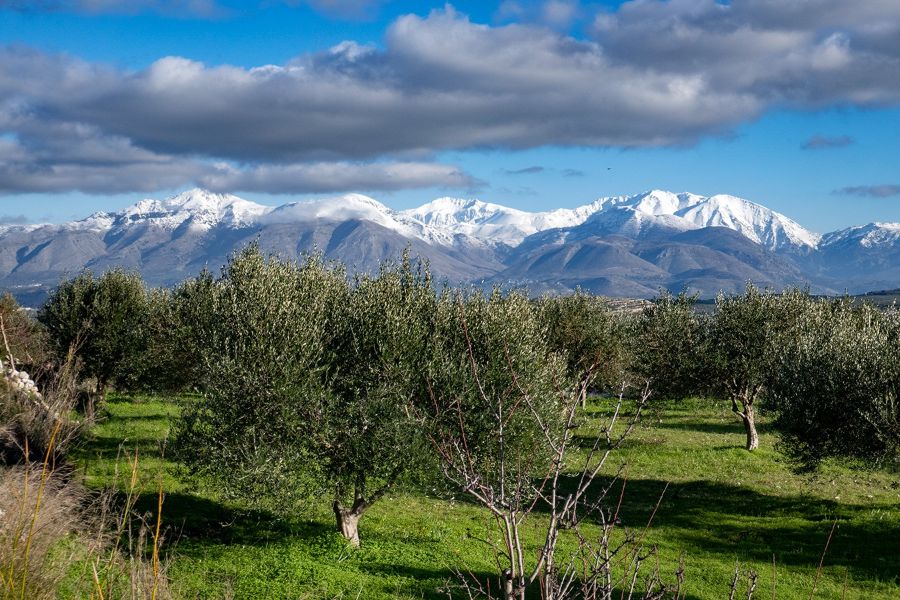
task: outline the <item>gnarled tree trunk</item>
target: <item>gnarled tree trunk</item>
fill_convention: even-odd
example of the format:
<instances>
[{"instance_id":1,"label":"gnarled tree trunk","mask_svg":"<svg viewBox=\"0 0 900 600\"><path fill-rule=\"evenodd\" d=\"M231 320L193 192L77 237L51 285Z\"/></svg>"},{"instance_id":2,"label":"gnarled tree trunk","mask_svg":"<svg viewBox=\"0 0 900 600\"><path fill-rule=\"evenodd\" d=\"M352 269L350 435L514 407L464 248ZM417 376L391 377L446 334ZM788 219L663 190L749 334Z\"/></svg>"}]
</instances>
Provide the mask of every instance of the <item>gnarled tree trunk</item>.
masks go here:
<instances>
[{"instance_id":1,"label":"gnarled tree trunk","mask_svg":"<svg viewBox=\"0 0 900 600\"><path fill-rule=\"evenodd\" d=\"M346 540L354 547L360 547L360 542L358 524L364 510L355 510L356 502L352 508L345 508L337 501L333 502L333 508L336 519L337 528Z\"/></svg>"},{"instance_id":2,"label":"gnarled tree trunk","mask_svg":"<svg viewBox=\"0 0 900 600\"><path fill-rule=\"evenodd\" d=\"M746 449L751 452L759 447L759 437L756 429L755 420L755 412L752 403L745 406L742 419L745 427L746 435Z\"/></svg>"},{"instance_id":3,"label":"gnarled tree trunk","mask_svg":"<svg viewBox=\"0 0 900 600\"><path fill-rule=\"evenodd\" d=\"M335 499L332 506L335 515L337 528L352 547L360 547L360 540L358 527L359 521L371 504L365 500L358 488L353 503L351 507L347 508L342 505L339 499Z\"/></svg>"},{"instance_id":4,"label":"gnarled tree trunk","mask_svg":"<svg viewBox=\"0 0 900 600\"><path fill-rule=\"evenodd\" d=\"M354 488L354 502L349 508L343 506L341 502L344 488L339 484L336 490L335 498L332 504L333 511L335 515L337 528L352 547L360 547L360 541L358 524L364 513L390 489L391 489L402 471L403 466L397 466L382 486L370 494L366 493L366 478L362 475L358 475Z\"/></svg>"},{"instance_id":5,"label":"gnarled tree trunk","mask_svg":"<svg viewBox=\"0 0 900 600\"><path fill-rule=\"evenodd\" d=\"M754 402L757 393L744 392L737 398L732 397L732 410L736 415L740 417L744 425L746 434L746 449L751 452L759 447L759 437L756 428ZM738 398L741 403L740 408L738 405Z\"/></svg>"}]
</instances>

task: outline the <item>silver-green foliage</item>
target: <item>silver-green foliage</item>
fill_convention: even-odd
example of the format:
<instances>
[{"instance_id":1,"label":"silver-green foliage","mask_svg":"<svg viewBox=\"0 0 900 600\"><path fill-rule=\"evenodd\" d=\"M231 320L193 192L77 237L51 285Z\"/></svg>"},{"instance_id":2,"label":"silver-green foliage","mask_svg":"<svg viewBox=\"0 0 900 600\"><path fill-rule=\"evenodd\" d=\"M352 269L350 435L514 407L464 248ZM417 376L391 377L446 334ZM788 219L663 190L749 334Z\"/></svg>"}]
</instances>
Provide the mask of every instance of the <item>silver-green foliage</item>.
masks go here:
<instances>
[{"instance_id":1,"label":"silver-green foliage","mask_svg":"<svg viewBox=\"0 0 900 600\"><path fill-rule=\"evenodd\" d=\"M312 498L332 500L336 511L348 506L357 518L402 476L415 468L425 454L409 408L423 397L435 295L427 271L415 269L409 260L384 266L376 276L359 276L351 286L343 270L313 257L300 264L265 257L253 246L233 258L217 280L204 276L180 290L180 314L193 316L194 326L186 326L183 343L199 352L202 397L186 406L177 437L178 450L195 472L208 476L224 494L280 511L294 511Z\"/></svg>"},{"instance_id":2,"label":"silver-green foliage","mask_svg":"<svg viewBox=\"0 0 900 600\"><path fill-rule=\"evenodd\" d=\"M629 336L630 344L631 369L637 376L649 382L656 398L679 398L695 394L704 386L702 371L702 356L704 339L700 320L693 308L695 298L682 293L676 296L665 292L635 319Z\"/></svg>"},{"instance_id":3,"label":"silver-green foliage","mask_svg":"<svg viewBox=\"0 0 900 600\"><path fill-rule=\"evenodd\" d=\"M209 477L224 496L242 498L257 506L293 508L321 488L320 465L309 437L321 423L320 409L328 399L329 340L338 325L339 307L345 304L349 292L343 273L330 269L315 257L300 265L265 257L254 246L233 257L217 280L202 279L193 284L189 302L180 309L196 316L189 343L196 350L202 397L186 405L176 438L177 450L195 472Z\"/></svg>"},{"instance_id":4,"label":"silver-green foliage","mask_svg":"<svg viewBox=\"0 0 900 600\"><path fill-rule=\"evenodd\" d=\"M811 467L827 457L852 457L875 462L900 459L900 316L895 308L885 313L867 305L854 307L848 299L809 301L805 310L799 312L796 325L781 341L771 384L770 399L777 414L776 423L782 433L785 449L804 466Z\"/></svg>"},{"instance_id":5,"label":"silver-green foliage","mask_svg":"<svg viewBox=\"0 0 900 600\"><path fill-rule=\"evenodd\" d=\"M565 356L569 376L577 380L591 377L593 388L616 391L623 380L627 357L625 338L625 320L610 309L605 299L578 290L573 295L541 298L538 304L541 322L547 327L549 345L553 350Z\"/></svg>"},{"instance_id":6,"label":"silver-green foliage","mask_svg":"<svg viewBox=\"0 0 900 600\"><path fill-rule=\"evenodd\" d=\"M427 455L420 429L411 416L412 408L427 398L426 378L436 299L428 269L414 266L407 254L400 263L384 263L376 276L358 276L341 309L341 319L336 325L334 340L329 343L330 371L328 403L321 411L320 452L332 486L334 509L356 506L360 515L404 475L418 471Z\"/></svg>"},{"instance_id":7,"label":"silver-green foliage","mask_svg":"<svg viewBox=\"0 0 900 600\"><path fill-rule=\"evenodd\" d=\"M488 296L478 291L468 296L459 291L444 293L439 300L434 357L430 365L431 405L426 407L432 440L443 453L461 452L466 458L442 456L445 469L451 459L466 461L470 476L476 476L480 483L508 493L546 470L552 458L553 445L547 443L547 435L557 435L563 414L563 403L570 390L564 357L552 352L547 343L547 331L537 308L523 294L513 293L505 295L496 290Z\"/></svg>"},{"instance_id":8,"label":"silver-green foliage","mask_svg":"<svg viewBox=\"0 0 900 600\"><path fill-rule=\"evenodd\" d=\"M60 357L65 357L70 350L74 350L79 358L83 375L96 378L101 391L107 384L130 385L139 375L141 357L148 339L146 328L149 303L148 292L139 274L116 269L96 278L89 270L61 283L51 294L38 315Z\"/></svg>"}]
</instances>

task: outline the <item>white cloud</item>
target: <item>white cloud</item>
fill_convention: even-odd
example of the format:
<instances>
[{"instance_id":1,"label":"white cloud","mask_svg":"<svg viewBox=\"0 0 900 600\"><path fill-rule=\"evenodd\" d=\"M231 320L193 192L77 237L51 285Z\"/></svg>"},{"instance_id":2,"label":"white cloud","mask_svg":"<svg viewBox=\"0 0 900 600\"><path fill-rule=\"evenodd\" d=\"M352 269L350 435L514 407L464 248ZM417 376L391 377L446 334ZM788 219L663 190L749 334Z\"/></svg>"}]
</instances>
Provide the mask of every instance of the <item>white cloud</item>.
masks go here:
<instances>
[{"instance_id":1,"label":"white cloud","mask_svg":"<svg viewBox=\"0 0 900 600\"><path fill-rule=\"evenodd\" d=\"M636 147L687 144L709 135L719 135L778 106L812 111L827 106L894 106L900 103L900 2L863 0L851 4L837 0L733 0L729 5L710 0L635 0L595 19L591 39L576 39L543 26L522 24L491 26L474 23L450 7L423 16L400 16L387 30L383 49L348 42L322 52L302 55L286 64L248 69L230 66L211 67L181 57L164 57L143 71L124 71L68 57L11 47L0 52L0 128L14 135L15 143L0 144L0 155L19 153L0 173L0 189L83 181L95 187L143 189L179 178L204 180L223 189L232 185L263 186L266 177L274 188L301 185L338 190L351 186L467 185L471 178L452 167L429 162L439 151L478 148L528 148L546 146ZM222 161L232 165L255 165L224 172L209 166ZM121 182L104 174L121 167ZM28 173L44 173L47 183L29 177Z\"/></svg>"}]
</instances>

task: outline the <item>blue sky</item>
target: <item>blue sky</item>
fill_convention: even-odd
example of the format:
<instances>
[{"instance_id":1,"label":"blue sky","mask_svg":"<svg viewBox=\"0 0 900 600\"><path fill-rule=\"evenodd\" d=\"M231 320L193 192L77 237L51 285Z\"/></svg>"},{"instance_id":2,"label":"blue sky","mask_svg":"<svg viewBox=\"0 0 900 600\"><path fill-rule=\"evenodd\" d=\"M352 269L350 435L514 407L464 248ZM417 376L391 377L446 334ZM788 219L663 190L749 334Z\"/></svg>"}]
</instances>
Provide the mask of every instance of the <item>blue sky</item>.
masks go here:
<instances>
[{"instance_id":1,"label":"blue sky","mask_svg":"<svg viewBox=\"0 0 900 600\"><path fill-rule=\"evenodd\" d=\"M738 195L769 206L820 232L872 221L900 221L900 3L889 1L687 0L590 3L565 0L444 3L336 0L233 2L213 0L0 0L0 220L58 221L122 207L144 197L160 197L198 185L271 204L354 191L370 194L396 209L410 207L444 195L475 197L529 210L577 206L600 196L636 193L650 188Z\"/></svg>"}]
</instances>

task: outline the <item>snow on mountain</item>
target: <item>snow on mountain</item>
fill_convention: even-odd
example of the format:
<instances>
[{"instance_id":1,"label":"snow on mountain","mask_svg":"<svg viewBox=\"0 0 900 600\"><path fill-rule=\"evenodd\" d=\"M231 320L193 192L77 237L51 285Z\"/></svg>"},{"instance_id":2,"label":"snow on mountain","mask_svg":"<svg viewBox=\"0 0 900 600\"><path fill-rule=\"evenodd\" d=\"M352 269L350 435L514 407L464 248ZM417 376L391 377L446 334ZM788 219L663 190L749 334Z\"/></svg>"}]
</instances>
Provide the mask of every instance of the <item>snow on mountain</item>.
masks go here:
<instances>
[{"instance_id":1,"label":"snow on mountain","mask_svg":"<svg viewBox=\"0 0 900 600\"><path fill-rule=\"evenodd\" d=\"M601 294L653 294L661 287L694 289L709 295L722 289L739 290L749 280L776 287L813 282L823 293L846 288L858 291L895 287L900 273L900 223L874 223L817 236L785 216L754 203L728 195L703 196L654 190L630 196L605 197L580 207L532 213L474 199L440 198L415 209L396 211L365 195L351 194L271 207L230 195L194 189L164 200L145 199L118 212L100 213L67 224L0 224L0 285L21 290L30 285L52 286L61 277L86 267L100 271L115 265L138 269L155 285L170 285L206 266L223 265L229 252L255 239L267 250L293 258L312 248L325 248L328 256L362 270L371 269L411 245L417 254L429 259L436 274L454 282L496 282L526 285L535 290L566 290L585 285Z\"/></svg>"},{"instance_id":2,"label":"snow on mountain","mask_svg":"<svg viewBox=\"0 0 900 600\"><path fill-rule=\"evenodd\" d=\"M0 226L0 234L14 230L26 232L42 227L54 227L67 231L120 231L140 225L171 231L182 228L203 233L219 227L236 229L273 224L360 220L374 223L406 237L441 246L477 245L490 247L502 244L515 247L532 234L545 232L561 241L568 237L567 230L584 225L592 235L614 234L641 237L643 232L660 227L685 231L712 226L727 227L772 250L816 249L821 237L783 215L753 202L727 195L704 196L655 190L634 195L606 197L576 208L539 212L530 212L472 199L440 198L413 209L395 211L368 196L353 194L310 201L295 202L276 207L262 205L231 195L193 189L165 200L144 199L118 213L96 213L85 219L58 226L34 225ZM890 224L875 224L865 243L874 243L895 231ZM828 235L827 240L835 240L838 235L849 236L860 227Z\"/></svg>"},{"instance_id":3,"label":"snow on mountain","mask_svg":"<svg viewBox=\"0 0 900 600\"><path fill-rule=\"evenodd\" d=\"M162 201L149 199L142 200L114 215L115 220L112 226L125 226L138 222L146 223L166 229L173 229L186 225L191 229L208 230L218 226L237 228L252 225L261 217L270 212L272 208L242 199L234 195L213 193L205 190L193 189Z\"/></svg>"},{"instance_id":4,"label":"snow on mountain","mask_svg":"<svg viewBox=\"0 0 900 600\"><path fill-rule=\"evenodd\" d=\"M568 209L561 209L545 212L529 212L485 202L475 199L464 199L445 197L435 200L417 208L401 211L403 215L421 222L431 227L443 230L453 234L466 236L491 244L501 243L513 246L517 245L527 236L543 230L574 226L584 221L591 212L587 207L572 210Z\"/></svg>"},{"instance_id":5,"label":"snow on mountain","mask_svg":"<svg viewBox=\"0 0 900 600\"><path fill-rule=\"evenodd\" d=\"M875 223L852 227L825 234L821 239L821 248L843 246L859 246L865 248L896 246L900 246L900 223Z\"/></svg>"},{"instance_id":6,"label":"snow on mountain","mask_svg":"<svg viewBox=\"0 0 900 600\"><path fill-rule=\"evenodd\" d=\"M441 198L417 208L401 212L428 225L490 242L501 242L515 247L526 237L535 233L552 229L576 227L585 224L597 226L599 233L639 235L642 222L654 227L664 225L671 228L685 230L716 226L733 229L753 241L774 250L817 247L819 236L785 216L753 202L727 195L703 196L687 193L676 194L658 189L636 195L606 197L573 209L559 209L547 212L528 212L475 200ZM607 232L600 225L611 226ZM646 216L661 217L647 220Z\"/></svg>"},{"instance_id":7,"label":"snow on mountain","mask_svg":"<svg viewBox=\"0 0 900 600\"><path fill-rule=\"evenodd\" d=\"M308 201L290 203L275 207L258 204L230 194L218 194L199 189L193 189L164 200L144 199L116 213L96 213L85 219L54 227L69 231L118 231L138 226L146 226L169 231L186 227L192 231L205 232L218 227L237 229L274 224L307 223L316 221L339 222L354 220L369 221L410 238L420 239L432 244L453 245L453 234L443 229L429 226L411 217L391 209L372 198L359 194L348 194L341 196ZM33 229L39 226L19 226L15 227Z\"/></svg>"},{"instance_id":8,"label":"snow on mountain","mask_svg":"<svg viewBox=\"0 0 900 600\"><path fill-rule=\"evenodd\" d=\"M451 245L453 241L453 234L437 227L432 227L401 212L394 211L372 198L359 194L348 194L338 197L286 204L272 210L258 220L263 224L310 222L319 220L335 222L351 220L360 220L369 221L407 237L420 239L434 244Z\"/></svg>"},{"instance_id":9,"label":"snow on mountain","mask_svg":"<svg viewBox=\"0 0 900 600\"><path fill-rule=\"evenodd\" d=\"M687 193L678 194L659 190L652 190L638 195L602 198L587 206L597 207L591 219L611 209L627 207L645 215L677 217L666 221L670 227L686 230L707 227L725 227L740 233L749 239L773 250L796 249L815 249L821 236L806 229L787 217L758 204L729 195L716 195L708 197Z\"/></svg>"}]
</instances>

